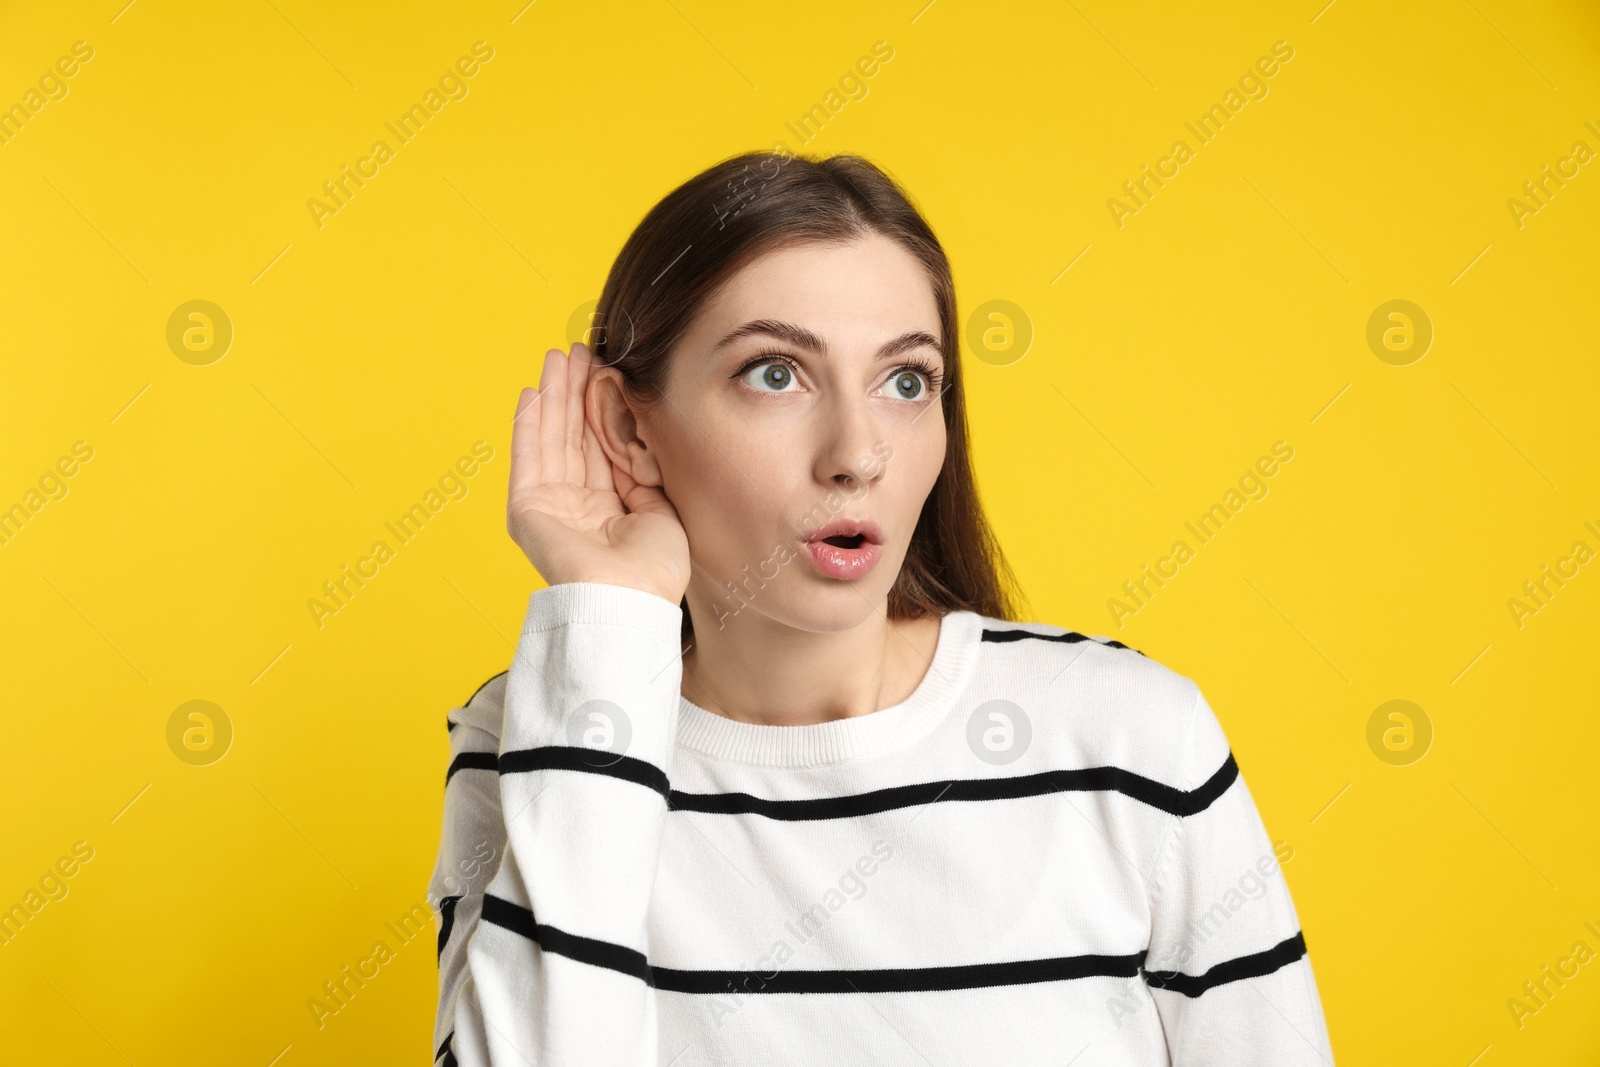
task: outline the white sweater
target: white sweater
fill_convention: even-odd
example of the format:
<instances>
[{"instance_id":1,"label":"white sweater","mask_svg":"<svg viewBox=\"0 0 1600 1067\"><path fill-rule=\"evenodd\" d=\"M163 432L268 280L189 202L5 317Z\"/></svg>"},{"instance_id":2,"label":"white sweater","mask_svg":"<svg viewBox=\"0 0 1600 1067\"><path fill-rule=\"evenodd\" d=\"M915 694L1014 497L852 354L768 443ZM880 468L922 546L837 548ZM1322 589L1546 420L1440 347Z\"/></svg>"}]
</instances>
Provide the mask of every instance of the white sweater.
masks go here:
<instances>
[{"instance_id":1,"label":"white sweater","mask_svg":"<svg viewBox=\"0 0 1600 1067\"><path fill-rule=\"evenodd\" d=\"M681 698L680 608L659 597L614 585L568 584L533 592L513 665L449 714L451 749L440 851L429 894L440 918L436 1063L467 1065L1007 1065L1290 1067L1333 1063L1306 943L1272 846L1219 723L1195 683L1113 640L960 612L945 615L930 670L905 702L867 715L793 728L734 722Z\"/></svg>"}]
</instances>

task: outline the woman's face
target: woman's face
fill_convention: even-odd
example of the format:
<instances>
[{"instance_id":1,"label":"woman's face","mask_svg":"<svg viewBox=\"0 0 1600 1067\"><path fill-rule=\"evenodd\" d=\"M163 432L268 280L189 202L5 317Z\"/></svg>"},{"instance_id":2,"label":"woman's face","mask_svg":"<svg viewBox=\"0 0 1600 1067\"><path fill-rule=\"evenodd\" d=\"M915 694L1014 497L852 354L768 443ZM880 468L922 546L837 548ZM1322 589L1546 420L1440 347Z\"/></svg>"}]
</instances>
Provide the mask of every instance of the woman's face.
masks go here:
<instances>
[{"instance_id":1,"label":"woman's face","mask_svg":"<svg viewBox=\"0 0 1600 1067\"><path fill-rule=\"evenodd\" d=\"M658 465L661 485L683 521L691 552L690 603L723 629L751 621L751 613L810 632L850 629L881 608L901 566L919 515L943 463L946 441L942 410L941 325L929 279L919 261L891 239L873 235L844 243L807 243L763 255L740 271L703 307L670 358L664 399L639 416L638 433Z\"/></svg>"}]
</instances>

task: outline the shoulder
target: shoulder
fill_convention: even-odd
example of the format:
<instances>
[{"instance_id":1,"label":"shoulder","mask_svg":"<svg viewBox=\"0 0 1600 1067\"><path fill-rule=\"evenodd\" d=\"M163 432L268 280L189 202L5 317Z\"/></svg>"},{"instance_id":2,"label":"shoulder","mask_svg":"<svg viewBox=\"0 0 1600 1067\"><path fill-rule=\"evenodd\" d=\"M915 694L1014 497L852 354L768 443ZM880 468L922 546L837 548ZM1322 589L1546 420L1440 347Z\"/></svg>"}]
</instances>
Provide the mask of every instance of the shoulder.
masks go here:
<instances>
[{"instance_id":1,"label":"shoulder","mask_svg":"<svg viewBox=\"0 0 1600 1067\"><path fill-rule=\"evenodd\" d=\"M503 671L482 682L463 703L451 709L447 715L447 728L453 736L464 726L480 730L497 739L502 727L505 692L510 671Z\"/></svg>"},{"instance_id":2,"label":"shoulder","mask_svg":"<svg viewBox=\"0 0 1600 1067\"><path fill-rule=\"evenodd\" d=\"M1015 622L980 616L979 691L996 693L1018 704L1029 718L1042 759L1057 766L1114 766L1184 788L1184 755L1197 715L1209 715L1196 682L1140 650L1109 637L1037 622Z\"/></svg>"},{"instance_id":3,"label":"shoulder","mask_svg":"<svg viewBox=\"0 0 1600 1067\"><path fill-rule=\"evenodd\" d=\"M1140 650L1112 638L1038 622L1015 622L980 616L980 659L992 669L1001 669L1027 682L1058 687L1067 684L1120 692L1146 703L1164 706L1176 702L1186 708L1193 702L1197 683Z\"/></svg>"}]
</instances>

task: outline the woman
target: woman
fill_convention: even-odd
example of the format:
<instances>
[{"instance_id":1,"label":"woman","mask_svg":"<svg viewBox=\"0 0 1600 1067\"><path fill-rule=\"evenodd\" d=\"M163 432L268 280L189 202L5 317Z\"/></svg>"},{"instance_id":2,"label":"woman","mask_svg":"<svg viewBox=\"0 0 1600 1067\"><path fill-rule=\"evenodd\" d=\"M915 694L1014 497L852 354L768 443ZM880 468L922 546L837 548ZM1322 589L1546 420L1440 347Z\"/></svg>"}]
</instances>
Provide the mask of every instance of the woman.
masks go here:
<instances>
[{"instance_id":1,"label":"woman","mask_svg":"<svg viewBox=\"0 0 1600 1067\"><path fill-rule=\"evenodd\" d=\"M442 846L430 890L441 915L438 1059L447 1064L1057 1064L1271 1067L1332 1062L1313 973L1274 851L1217 720L1194 683L1117 642L1012 619L1005 569L978 504L968 454L951 268L930 228L891 179L857 156L813 160L756 152L717 164L668 195L637 227L614 264L597 307L600 337L546 356L539 389L522 391L514 424L507 528L549 586L532 594L514 663L453 712Z\"/></svg>"}]
</instances>

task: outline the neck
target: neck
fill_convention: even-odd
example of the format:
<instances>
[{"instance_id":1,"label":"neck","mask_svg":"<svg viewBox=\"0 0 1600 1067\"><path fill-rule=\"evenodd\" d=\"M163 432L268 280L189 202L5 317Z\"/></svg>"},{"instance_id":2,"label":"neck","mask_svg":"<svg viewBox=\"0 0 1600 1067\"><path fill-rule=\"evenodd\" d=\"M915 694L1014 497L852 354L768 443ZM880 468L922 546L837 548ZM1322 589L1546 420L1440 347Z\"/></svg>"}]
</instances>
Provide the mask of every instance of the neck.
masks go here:
<instances>
[{"instance_id":1,"label":"neck","mask_svg":"<svg viewBox=\"0 0 1600 1067\"><path fill-rule=\"evenodd\" d=\"M694 626L693 643L683 657L682 695L705 710L736 720L763 725L805 725L867 714L902 702L917 688L929 666L941 632L939 617L891 621L883 604L849 629L821 632L801 630L747 608L718 628L716 614L691 589L687 597Z\"/></svg>"}]
</instances>

